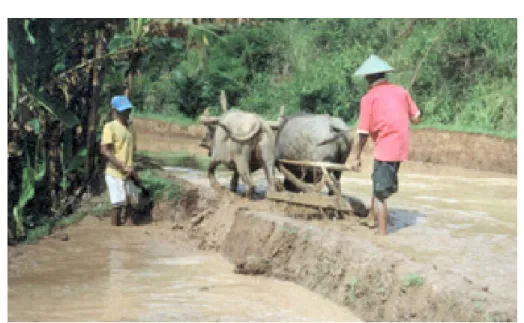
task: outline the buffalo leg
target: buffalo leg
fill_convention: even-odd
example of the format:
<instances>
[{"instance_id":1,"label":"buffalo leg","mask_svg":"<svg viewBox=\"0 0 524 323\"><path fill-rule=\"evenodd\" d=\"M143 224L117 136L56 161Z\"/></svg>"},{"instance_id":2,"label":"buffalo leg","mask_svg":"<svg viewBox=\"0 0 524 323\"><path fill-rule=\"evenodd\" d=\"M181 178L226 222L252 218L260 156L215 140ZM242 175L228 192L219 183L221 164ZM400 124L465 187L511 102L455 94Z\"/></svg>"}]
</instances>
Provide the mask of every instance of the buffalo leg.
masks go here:
<instances>
[{"instance_id":1,"label":"buffalo leg","mask_svg":"<svg viewBox=\"0 0 524 323\"><path fill-rule=\"evenodd\" d=\"M218 189L220 186L215 176L215 171L218 166L220 163L219 161L213 160L212 160L209 165L208 170L208 176L210 183L211 187L215 189Z\"/></svg>"},{"instance_id":2,"label":"buffalo leg","mask_svg":"<svg viewBox=\"0 0 524 323\"><path fill-rule=\"evenodd\" d=\"M250 150L248 145L241 148L241 153L234 156L234 160L238 174L244 183L246 187L246 191L245 195L248 197L251 197L253 192L254 186L251 180L250 175L249 160L250 154Z\"/></svg>"},{"instance_id":3,"label":"buffalo leg","mask_svg":"<svg viewBox=\"0 0 524 323\"><path fill-rule=\"evenodd\" d=\"M330 176L332 180L339 192L341 192L341 182L340 180L342 171L334 171L329 173L333 175L334 176ZM329 189L329 195L333 195L336 193L331 189Z\"/></svg>"},{"instance_id":4,"label":"buffalo leg","mask_svg":"<svg viewBox=\"0 0 524 323\"><path fill-rule=\"evenodd\" d=\"M238 185L239 178L239 174L237 170L238 169L235 169L232 177L230 183L230 189L232 192L236 192Z\"/></svg>"},{"instance_id":5,"label":"buffalo leg","mask_svg":"<svg viewBox=\"0 0 524 323\"><path fill-rule=\"evenodd\" d=\"M275 162L274 158L271 157L271 152L268 152L262 151L263 168L268 184L267 189L268 191L272 191L276 190L275 177Z\"/></svg>"}]
</instances>

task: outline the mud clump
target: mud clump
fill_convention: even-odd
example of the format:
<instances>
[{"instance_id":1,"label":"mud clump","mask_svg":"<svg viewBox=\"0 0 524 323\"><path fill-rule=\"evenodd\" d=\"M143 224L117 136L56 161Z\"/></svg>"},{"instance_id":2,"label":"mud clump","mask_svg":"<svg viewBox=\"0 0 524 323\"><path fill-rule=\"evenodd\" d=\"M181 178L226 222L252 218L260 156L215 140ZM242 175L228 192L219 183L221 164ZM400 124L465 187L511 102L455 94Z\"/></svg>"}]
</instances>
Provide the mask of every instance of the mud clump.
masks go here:
<instances>
[{"instance_id":1,"label":"mud clump","mask_svg":"<svg viewBox=\"0 0 524 323\"><path fill-rule=\"evenodd\" d=\"M271 261L265 258L255 257L250 256L245 259L245 260L240 262L236 264L234 272L237 274L252 275L265 275L269 276L271 269Z\"/></svg>"}]
</instances>

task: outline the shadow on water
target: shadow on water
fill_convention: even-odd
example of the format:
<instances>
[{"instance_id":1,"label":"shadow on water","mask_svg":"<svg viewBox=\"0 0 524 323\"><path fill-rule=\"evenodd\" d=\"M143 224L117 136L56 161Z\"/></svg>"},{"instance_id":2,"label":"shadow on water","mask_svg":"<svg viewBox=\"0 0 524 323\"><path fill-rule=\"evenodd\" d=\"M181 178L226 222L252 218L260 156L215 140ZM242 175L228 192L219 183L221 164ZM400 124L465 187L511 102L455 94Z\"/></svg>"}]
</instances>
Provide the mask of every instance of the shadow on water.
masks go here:
<instances>
[{"instance_id":1,"label":"shadow on water","mask_svg":"<svg viewBox=\"0 0 524 323\"><path fill-rule=\"evenodd\" d=\"M388 233L392 233L397 232L405 228L416 225L419 221L427 216L417 211L392 208L393 209L389 209Z\"/></svg>"}]
</instances>

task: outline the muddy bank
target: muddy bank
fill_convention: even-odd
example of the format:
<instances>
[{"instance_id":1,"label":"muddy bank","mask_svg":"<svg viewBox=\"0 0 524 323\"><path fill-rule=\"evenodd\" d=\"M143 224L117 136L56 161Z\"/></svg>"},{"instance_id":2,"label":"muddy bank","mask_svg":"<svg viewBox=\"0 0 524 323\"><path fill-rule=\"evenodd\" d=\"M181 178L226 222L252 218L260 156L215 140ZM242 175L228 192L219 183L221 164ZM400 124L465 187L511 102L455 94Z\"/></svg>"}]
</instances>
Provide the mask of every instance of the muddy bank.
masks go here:
<instances>
[{"instance_id":1,"label":"muddy bank","mask_svg":"<svg viewBox=\"0 0 524 323\"><path fill-rule=\"evenodd\" d=\"M490 135L443 131L431 129L412 129L412 146L410 160L428 163L452 166L478 170L513 174L517 174L517 140L498 138ZM193 138L202 138L206 134L206 129L200 125L180 126L174 123L170 123L149 119L135 118L134 122L137 132L150 135ZM372 154L372 142L367 145L364 153L368 155Z\"/></svg>"},{"instance_id":2,"label":"muddy bank","mask_svg":"<svg viewBox=\"0 0 524 323\"><path fill-rule=\"evenodd\" d=\"M412 131L412 149L409 157L410 160L454 166L485 171L499 172L513 174L517 174L517 140L506 139L482 134L463 133L459 132L438 131L433 129L418 129Z\"/></svg>"},{"instance_id":3,"label":"muddy bank","mask_svg":"<svg viewBox=\"0 0 524 323\"><path fill-rule=\"evenodd\" d=\"M199 242L202 249L218 250L235 265L237 274L265 275L294 282L320 294L348 308L362 319L368 321L516 321L517 309L515 300L492 291L484 285L471 280L454 268L419 262L405 255L382 247L388 243L388 237L363 238L348 231L344 232L333 227L319 226L317 222L291 218L284 211L284 206L267 201L247 201L227 192L218 193L199 186L192 213L199 218L198 223L190 228L191 237ZM339 225L356 226L356 218L339 221ZM211 212L210 207L218 208Z\"/></svg>"}]
</instances>

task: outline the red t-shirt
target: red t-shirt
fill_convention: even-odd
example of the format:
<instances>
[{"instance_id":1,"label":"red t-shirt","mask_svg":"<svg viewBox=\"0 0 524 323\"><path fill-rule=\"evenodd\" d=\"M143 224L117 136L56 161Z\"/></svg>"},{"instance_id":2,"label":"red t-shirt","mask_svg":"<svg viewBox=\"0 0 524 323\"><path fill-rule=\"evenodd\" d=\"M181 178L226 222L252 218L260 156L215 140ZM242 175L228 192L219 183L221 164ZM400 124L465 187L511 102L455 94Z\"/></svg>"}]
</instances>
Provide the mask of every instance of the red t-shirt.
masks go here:
<instances>
[{"instance_id":1,"label":"red t-shirt","mask_svg":"<svg viewBox=\"0 0 524 323\"><path fill-rule=\"evenodd\" d=\"M381 161L404 161L408 159L410 140L409 127L410 119L420 113L418 108L407 91L400 86L392 84L384 80L379 80L371 86L370 90L366 94L361 100L359 123L357 129L357 133L368 133L375 144L374 158Z\"/></svg>"}]
</instances>

